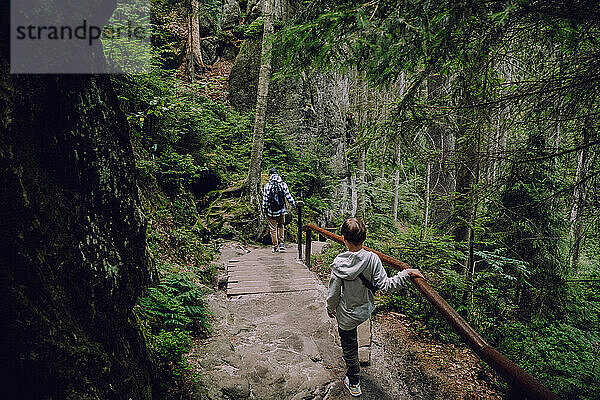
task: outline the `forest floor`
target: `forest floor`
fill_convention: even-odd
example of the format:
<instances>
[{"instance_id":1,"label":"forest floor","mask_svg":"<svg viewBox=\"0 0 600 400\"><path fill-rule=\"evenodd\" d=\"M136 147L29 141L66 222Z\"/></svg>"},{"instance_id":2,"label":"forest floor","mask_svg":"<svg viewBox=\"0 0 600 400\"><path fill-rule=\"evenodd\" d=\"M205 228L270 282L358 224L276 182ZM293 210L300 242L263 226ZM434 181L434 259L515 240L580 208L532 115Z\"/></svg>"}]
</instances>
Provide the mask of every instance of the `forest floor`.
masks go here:
<instances>
[{"instance_id":1,"label":"forest floor","mask_svg":"<svg viewBox=\"0 0 600 400\"><path fill-rule=\"evenodd\" d=\"M332 332L336 325L326 315L324 305L328 277L315 262L315 289L296 292L259 294L227 297L221 290L207 297L213 317L213 333L209 339L197 340L188 357L194 369L203 379L196 389L194 399L307 399L351 399L342 382L345 370L339 346L335 343ZM361 368L363 399L498 399L502 398L493 388L494 379L483 364L469 349L431 340L401 315L397 313L381 313L373 316L370 365ZM220 271L230 259L236 258L252 249L235 242L227 242L221 246L220 258L214 263Z\"/></svg>"}]
</instances>

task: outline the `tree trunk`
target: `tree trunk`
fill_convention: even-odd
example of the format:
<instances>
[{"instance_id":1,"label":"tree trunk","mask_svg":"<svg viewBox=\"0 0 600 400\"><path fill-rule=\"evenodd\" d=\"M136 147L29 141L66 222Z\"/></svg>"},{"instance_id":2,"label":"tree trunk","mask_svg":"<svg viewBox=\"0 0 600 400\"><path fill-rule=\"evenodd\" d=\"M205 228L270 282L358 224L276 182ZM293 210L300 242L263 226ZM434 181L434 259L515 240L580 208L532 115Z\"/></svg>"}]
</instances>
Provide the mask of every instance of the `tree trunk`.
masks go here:
<instances>
[{"instance_id":1,"label":"tree trunk","mask_svg":"<svg viewBox=\"0 0 600 400\"><path fill-rule=\"evenodd\" d=\"M248 189L251 204L260 205L261 200L260 198L261 170L264 142L264 133L266 118L266 110L271 70L271 48L270 37L273 31L272 20L272 0L264 0L264 24L261 57L261 64L259 72L259 76L256 106L256 110L251 157L248 175Z\"/></svg>"},{"instance_id":2,"label":"tree trunk","mask_svg":"<svg viewBox=\"0 0 600 400\"><path fill-rule=\"evenodd\" d=\"M427 164L426 177L425 202L424 219L424 228L425 232L427 231L429 220L430 195L430 191L431 169L431 164L429 163Z\"/></svg>"},{"instance_id":3,"label":"tree trunk","mask_svg":"<svg viewBox=\"0 0 600 400\"><path fill-rule=\"evenodd\" d=\"M188 21L188 35L186 51L186 73L189 80L194 82L195 76L196 68L205 69L206 67L203 61L200 43L200 32L198 15L199 5L198 0L189 0Z\"/></svg>"},{"instance_id":4,"label":"tree trunk","mask_svg":"<svg viewBox=\"0 0 600 400\"><path fill-rule=\"evenodd\" d=\"M582 148L578 153L575 180L576 185L573 190L573 201L570 214L570 237L573 243L572 252L570 263L570 267L571 271L576 271L578 264L580 252L581 238L582 232L580 219L583 211L585 197L585 184L579 184L585 175L587 153L586 148ZM580 144L584 146L588 143L589 139L588 127L589 125L586 121L586 125L583 129L583 137Z\"/></svg>"},{"instance_id":5,"label":"tree trunk","mask_svg":"<svg viewBox=\"0 0 600 400\"><path fill-rule=\"evenodd\" d=\"M454 152L452 135L447 128L438 121L432 121L429 127L427 133L431 143L430 170L430 221L432 225L440 225L448 220L451 202L449 200L454 188L451 171L448 165L450 155ZM441 92L445 89L445 84L446 78L441 75L436 75L429 78L427 82L427 97L429 102L435 102L437 98L443 97Z\"/></svg>"},{"instance_id":6,"label":"tree trunk","mask_svg":"<svg viewBox=\"0 0 600 400\"><path fill-rule=\"evenodd\" d=\"M558 101L558 102L555 106L554 114L555 118L555 128L554 145L554 149L555 153L558 153L560 149L561 134L562 126L561 119L560 121L562 110L562 96ZM557 60L559 64L559 78L562 81L564 66L562 54L560 51L557 55ZM556 171L558 167L558 157L554 157L554 171Z\"/></svg>"},{"instance_id":7,"label":"tree trunk","mask_svg":"<svg viewBox=\"0 0 600 400\"><path fill-rule=\"evenodd\" d=\"M365 215L366 193L365 195L366 181L366 168L365 164L366 158L366 148L364 144L360 151L360 155L358 161L357 167L358 171L357 194L357 208L356 215L360 218L364 219Z\"/></svg>"},{"instance_id":8,"label":"tree trunk","mask_svg":"<svg viewBox=\"0 0 600 400\"><path fill-rule=\"evenodd\" d=\"M355 217L357 216L358 208L358 196L357 185L356 180L357 180L355 171L351 175L351 197L352 207L351 214L354 218Z\"/></svg>"},{"instance_id":9,"label":"tree trunk","mask_svg":"<svg viewBox=\"0 0 600 400\"><path fill-rule=\"evenodd\" d=\"M560 148L561 132L561 123L558 119L556 122L555 127L554 148L555 153L558 153ZM556 171L558 164L559 157L554 157L554 170ZM559 118L559 114L557 112L557 120L558 118Z\"/></svg>"},{"instance_id":10,"label":"tree trunk","mask_svg":"<svg viewBox=\"0 0 600 400\"><path fill-rule=\"evenodd\" d=\"M508 118L509 110L507 106L504 106L499 109L496 121L495 140L493 156L491 178L489 184L494 184L498 181L501 169L505 162L506 155L507 139L508 134L507 129L502 126L502 122L511 119ZM510 62L502 65L500 69L507 83L512 82L514 65ZM511 58L512 52L509 47L508 56L509 60Z\"/></svg>"},{"instance_id":11,"label":"tree trunk","mask_svg":"<svg viewBox=\"0 0 600 400\"><path fill-rule=\"evenodd\" d=\"M401 148L398 142L396 153L396 163L394 179L394 199L392 211L394 219L394 222L398 220L399 193L400 175L401 152Z\"/></svg>"},{"instance_id":12,"label":"tree trunk","mask_svg":"<svg viewBox=\"0 0 600 400\"><path fill-rule=\"evenodd\" d=\"M387 151L387 144L384 137L384 143L383 143L381 151L377 151L377 157L379 157L379 161L381 162L380 169L379 177L383 180L385 177L385 161L384 163L386 153ZM388 105L383 105L380 107L385 107Z\"/></svg>"},{"instance_id":13,"label":"tree trunk","mask_svg":"<svg viewBox=\"0 0 600 400\"><path fill-rule=\"evenodd\" d=\"M401 146L399 140L396 145L396 158L394 180L394 198L392 207L392 211L394 219L394 222L398 220L399 194L400 177L401 153ZM400 76L399 87L399 91L398 95L401 99L403 97L405 90L405 74L403 71ZM399 126L399 130L401 130L403 126Z\"/></svg>"},{"instance_id":14,"label":"tree trunk","mask_svg":"<svg viewBox=\"0 0 600 400\"><path fill-rule=\"evenodd\" d=\"M456 241L464 243L469 254L464 265L457 265L457 270L462 273L470 271L472 262L471 251L472 242L474 238L472 228L477 207L477 202L473 191L479 175L479 150L480 130L478 121L481 117L473 106L481 95L473 94L479 92L477 77L472 75L475 71L465 71L466 75L463 79L462 95L460 100L463 107L459 116L458 127L455 140L456 146L457 169L456 178L456 195L454 207L454 226L453 235Z\"/></svg>"}]
</instances>

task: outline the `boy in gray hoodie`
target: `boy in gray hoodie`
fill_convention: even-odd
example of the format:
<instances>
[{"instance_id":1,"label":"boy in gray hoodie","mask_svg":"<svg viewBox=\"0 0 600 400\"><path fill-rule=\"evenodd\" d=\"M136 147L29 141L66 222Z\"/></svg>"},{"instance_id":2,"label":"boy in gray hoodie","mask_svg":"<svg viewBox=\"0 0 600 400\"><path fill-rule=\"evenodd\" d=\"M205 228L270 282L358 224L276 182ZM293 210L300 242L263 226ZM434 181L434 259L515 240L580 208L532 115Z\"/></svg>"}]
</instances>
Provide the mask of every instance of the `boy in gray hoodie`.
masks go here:
<instances>
[{"instance_id":1,"label":"boy in gray hoodie","mask_svg":"<svg viewBox=\"0 0 600 400\"><path fill-rule=\"evenodd\" d=\"M418 269L405 269L392 277L388 277L379 258L375 253L366 250L361 246L366 238L366 228L363 222L357 218L350 218L345 221L341 228L341 234L348 251L339 254L334 260L331 266L331 271L327 300L327 311L329 316L337 319L338 327L344 359L348 369L344 382L352 396L360 396L362 392L360 387L357 332L357 327L369 318L374 308L374 288L387 293L395 291L402 287L409 276L423 276Z\"/></svg>"}]
</instances>

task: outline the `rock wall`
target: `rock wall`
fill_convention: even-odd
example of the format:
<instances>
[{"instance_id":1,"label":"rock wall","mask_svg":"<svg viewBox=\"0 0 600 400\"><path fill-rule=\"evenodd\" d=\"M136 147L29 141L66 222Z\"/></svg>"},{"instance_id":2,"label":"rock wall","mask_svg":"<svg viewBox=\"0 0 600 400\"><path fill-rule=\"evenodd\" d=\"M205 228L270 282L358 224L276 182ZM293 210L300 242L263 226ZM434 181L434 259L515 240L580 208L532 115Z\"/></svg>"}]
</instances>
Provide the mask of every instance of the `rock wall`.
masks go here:
<instances>
[{"instance_id":1,"label":"rock wall","mask_svg":"<svg viewBox=\"0 0 600 400\"><path fill-rule=\"evenodd\" d=\"M3 41L0 48L0 224L2 231L0 238L0 332L2 397L9 399L148 399L152 397L151 368L145 346L132 315L132 308L143 287L149 282L149 270L145 250L146 221L141 209L127 121L120 109L108 77L87 75L9 76L8 45ZM2 6L3 27L8 26L6 8Z\"/></svg>"},{"instance_id":2,"label":"rock wall","mask_svg":"<svg viewBox=\"0 0 600 400\"><path fill-rule=\"evenodd\" d=\"M295 79L288 79L281 81L270 81L267 111L268 122L280 125L302 152L316 143L325 151L325 156L332 160L330 165L335 174L341 177L348 175L344 156L346 147L346 114L349 107L348 85L348 76L336 73L323 74L318 72L314 72L309 75L305 74ZM246 40L242 46L229 76L229 101L238 111L248 111L253 109L255 104L260 63L261 38ZM275 18L284 21L288 20L293 10L297 10L298 4L291 0L277 0L275 6ZM248 16L257 17L257 1L248 1ZM273 60L272 71L278 71L278 60Z\"/></svg>"}]
</instances>

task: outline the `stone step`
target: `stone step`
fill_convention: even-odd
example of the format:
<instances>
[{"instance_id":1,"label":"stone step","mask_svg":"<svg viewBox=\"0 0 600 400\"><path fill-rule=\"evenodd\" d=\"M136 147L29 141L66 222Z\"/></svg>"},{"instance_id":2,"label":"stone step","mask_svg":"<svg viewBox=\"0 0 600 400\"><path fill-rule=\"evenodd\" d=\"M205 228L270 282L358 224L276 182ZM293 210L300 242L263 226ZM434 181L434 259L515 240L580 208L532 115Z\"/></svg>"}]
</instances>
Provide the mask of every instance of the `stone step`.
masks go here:
<instances>
[{"instance_id":1,"label":"stone step","mask_svg":"<svg viewBox=\"0 0 600 400\"><path fill-rule=\"evenodd\" d=\"M359 352L359 362L363 365L370 365L371 347L372 340L371 327L371 321L372 320L368 319L357 327L357 333ZM337 324L334 322L333 334L337 345L341 346L340 338L338 332Z\"/></svg>"}]
</instances>

